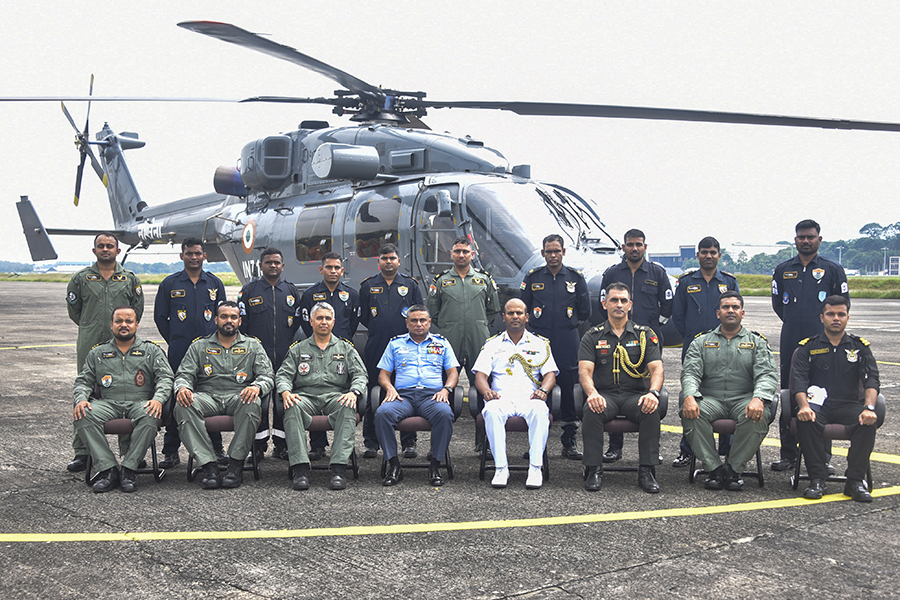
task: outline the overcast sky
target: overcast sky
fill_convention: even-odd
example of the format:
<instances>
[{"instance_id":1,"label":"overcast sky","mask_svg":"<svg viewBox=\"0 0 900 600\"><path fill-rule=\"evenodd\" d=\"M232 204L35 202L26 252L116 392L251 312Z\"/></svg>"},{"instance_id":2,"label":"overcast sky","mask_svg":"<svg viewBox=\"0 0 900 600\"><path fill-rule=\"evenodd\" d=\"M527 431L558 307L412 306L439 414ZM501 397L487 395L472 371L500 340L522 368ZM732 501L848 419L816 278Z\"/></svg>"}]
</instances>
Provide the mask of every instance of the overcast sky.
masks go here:
<instances>
[{"instance_id":1,"label":"overcast sky","mask_svg":"<svg viewBox=\"0 0 900 600\"><path fill-rule=\"evenodd\" d=\"M182 20L222 20L271 37L371 83L395 89L426 92L432 100L524 100L670 107L899 122L900 2L491 2L481 1L427 2L53 2L38 0L3 7L0 95L83 95L95 73L94 95L240 98L255 95L329 96L337 88L334 82L292 64L175 27ZM433 111L424 119L433 129L472 136L503 153L513 164L530 163L533 177L567 186L598 203L598 213L616 237L631 226L645 230L650 251L672 251L712 234L733 252L761 250L736 244L769 244L793 237L793 225L804 217L819 220L826 240L856 237L863 224L900 222L897 197L900 134L774 127L577 118L523 117L508 113L454 109ZM307 118L345 124L326 107L252 104L94 103L91 114L91 136L107 120L115 131L137 131L148 146L125 154L144 201L151 205L211 191L215 167L235 164L244 143L294 128ZM0 214L10 233L0 252L0 260L31 261L15 208L19 195L29 195L46 227L93 228L113 226L104 189L88 167L79 208L72 203L76 162L74 134L56 102L1 104L3 187ZM89 238L52 238L61 260L91 260ZM81 126L87 106L70 102L69 110Z\"/></svg>"}]
</instances>

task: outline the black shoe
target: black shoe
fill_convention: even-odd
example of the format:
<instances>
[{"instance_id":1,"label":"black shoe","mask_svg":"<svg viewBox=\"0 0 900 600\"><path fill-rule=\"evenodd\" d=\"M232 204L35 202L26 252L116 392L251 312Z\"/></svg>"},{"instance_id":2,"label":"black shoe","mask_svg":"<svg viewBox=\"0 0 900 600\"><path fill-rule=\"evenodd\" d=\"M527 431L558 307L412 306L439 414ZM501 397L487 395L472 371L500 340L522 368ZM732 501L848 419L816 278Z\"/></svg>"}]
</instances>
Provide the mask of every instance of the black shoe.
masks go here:
<instances>
[{"instance_id":1,"label":"black shoe","mask_svg":"<svg viewBox=\"0 0 900 600\"><path fill-rule=\"evenodd\" d=\"M612 463L617 461L621 459L623 455L622 452L622 448L615 448L610 447L604 455L602 461L602 462L607 463Z\"/></svg>"},{"instance_id":2,"label":"black shoe","mask_svg":"<svg viewBox=\"0 0 900 600\"><path fill-rule=\"evenodd\" d=\"M481 457L483 450L483 446L476 445L475 452L476 456ZM493 460L492 450L489 446L487 450L486 460L491 461Z\"/></svg>"},{"instance_id":3,"label":"black shoe","mask_svg":"<svg viewBox=\"0 0 900 600\"><path fill-rule=\"evenodd\" d=\"M203 471L203 477L201 481L201 486L205 489L218 489L222 484L217 463L215 462L210 462L205 464L201 467Z\"/></svg>"},{"instance_id":4,"label":"black shoe","mask_svg":"<svg viewBox=\"0 0 900 600\"><path fill-rule=\"evenodd\" d=\"M573 443L572 445L566 446L564 445L562 449L561 455L566 458L573 460L581 460L583 457L583 453L577 449L577 445Z\"/></svg>"},{"instance_id":5,"label":"black shoe","mask_svg":"<svg viewBox=\"0 0 900 600\"><path fill-rule=\"evenodd\" d=\"M655 494L660 492L660 488L658 483L655 479L655 468L651 466L640 466L638 473L638 486L642 488L647 493Z\"/></svg>"},{"instance_id":6,"label":"black shoe","mask_svg":"<svg viewBox=\"0 0 900 600\"><path fill-rule=\"evenodd\" d=\"M417 442L413 441L403 448L403 457L408 459L412 459L417 458L418 455L417 450L416 443Z\"/></svg>"},{"instance_id":7,"label":"black shoe","mask_svg":"<svg viewBox=\"0 0 900 600\"><path fill-rule=\"evenodd\" d=\"M80 472L85 470L87 466L88 455L76 455L72 461L67 464L66 469L71 472Z\"/></svg>"},{"instance_id":8,"label":"black shoe","mask_svg":"<svg viewBox=\"0 0 900 600\"><path fill-rule=\"evenodd\" d=\"M223 446L219 445L220 446L214 447L214 452L216 456L216 461L218 465L225 466L229 465L229 457L224 450Z\"/></svg>"},{"instance_id":9,"label":"black shoe","mask_svg":"<svg viewBox=\"0 0 900 600\"><path fill-rule=\"evenodd\" d=\"M385 476L383 480L383 486L393 486L399 484L403 479L403 471L399 464L394 465L388 464Z\"/></svg>"},{"instance_id":10,"label":"black shoe","mask_svg":"<svg viewBox=\"0 0 900 600\"><path fill-rule=\"evenodd\" d=\"M742 491L744 484L741 474L734 471L729 463L726 467L726 471L724 481L724 488L730 491Z\"/></svg>"},{"instance_id":11,"label":"black shoe","mask_svg":"<svg viewBox=\"0 0 900 600\"><path fill-rule=\"evenodd\" d=\"M796 465L796 460L786 459L783 458L778 461L771 463L770 468L773 471L779 472L780 471L786 471L794 469Z\"/></svg>"},{"instance_id":12,"label":"black shoe","mask_svg":"<svg viewBox=\"0 0 900 600\"><path fill-rule=\"evenodd\" d=\"M228 468L224 477L222 480L222 487L227 488L236 488L241 485L243 478L243 474L244 460L232 459L230 459Z\"/></svg>"},{"instance_id":13,"label":"black shoe","mask_svg":"<svg viewBox=\"0 0 900 600\"><path fill-rule=\"evenodd\" d=\"M429 482L431 486L439 487L444 484L444 480L440 472L439 467L430 466L428 472Z\"/></svg>"},{"instance_id":14,"label":"black shoe","mask_svg":"<svg viewBox=\"0 0 900 600\"><path fill-rule=\"evenodd\" d=\"M147 467L147 463L145 459L141 459L138 464L137 467L139 469L146 469Z\"/></svg>"},{"instance_id":15,"label":"black shoe","mask_svg":"<svg viewBox=\"0 0 900 600\"><path fill-rule=\"evenodd\" d=\"M308 456L311 461L317 461L323 459L326 455L326 450L324 446L319 448L313 448L309 450Z\"/></svg>"},{"instance_id":16,"label":"black shoe","mask_svg":"<svg viewBox=\"0 0 900 600\"><path fill-rule=\"evenodd\" d=\"M872 502L872 498L863 481L859 480L848 479L845 484L843 494L852 498L853 501L867 503Z\"/></svg>"},{"instance_id":17,"label":"black shoe","mask_svg":"<svg viewBox=\"0 0 900 600\"><path fill-rule=\"evenodd\" d=\"M330 486L330 490L343 490L346 488L345 467L343 466L332 466L332 474Z\"/></svg>"},{"instance_id":18,"label":"black shoe","mask_svg":"<svg viewBox=\"0 0 900 600\"><path fill-rule=\"evenodd\" d=\"M102 493L110 491L118 486L120 477L118 466L104 471L99 474L99 479L93 484L92 488L95 493Z\"/></svg>"},{"instance_id":19,"label":"black shoe","mask_svg":"<svg viewBox=\"0 0 900 600\"><path fill-rule=\"evenodd\" d=\"M286 446L275 444L273 448L272 457L283 460L289 460L289 454Z\"/></svg>"},{"instance_id":20,"label":"black shoe","mask_svg":"<svg viewBox=\"0 0 900 600\"><path fill-rule=\"evenodd\" d=\"M123 492L128 493L136 491L137 487L135 481L136 473L130 469L122 467L120 486Z\"/></svg>"},{"instance_id":21,"label":"black shoe","mask_svg":"<svg viewBox=\"0 0 900 600\"><path fill-rule=\"evenodd\" d=\"M706 489L715 490L721 490L724 486L726 472L726 468L724 465L720 465L715 469L709 473L705 484Z\"/></svg>"},{"instance_id":22,"label":"black shoe","mask_svg":"<svg viewBox=\"0 0 900 600\"><path fill-rule=\"evenodd\" d=\"M674 468L678 468L686 466L689 466L691 462L692 454L687 453L682 451L677 458L673 461L672 465Z\"/></svg>"},{"instance_id":23,"label":"black shoe","mask_svg":"<svg viewBox=\"0 0 900 600\"><path fill-rule=\"evenodd\" d=\"M367 447L364 452L362 456L367 459L371 459L377 457L378 449L369 448Z\"/></svg>"},{"instance_id":24,"label":"black shoe","mask_svg":"<svg viewBox=\"0 0 900 600\"><path fill-rule=\"evenodd\" d=\"M171 454L165 454L163 461L159 462L158 467L161 469L169 469L173 468L181 462L178 452Z\"/></svg>"},{"instance_id":25,"label":"black shoe","mask_svg":"<svg viewBox=\"0 0 900 600\"><path fill-rule=\"evenodd\" d=\"M601 466L590 466L586 468L585 481L584 487L588 491L600 491L602 484L602 477L603 471Z\"/></svg>"},{"instance_id":26,"label":"black shoe","mask_svg":"<svg viewBox=\"0 0 900 600\"><path fill-rule=\"evenodd\" d=\"M302 464L304 465L297 465L294 467L292 487L294 490L301 491L308 490L309 486L308 465Z\"/></svg>"},{"instance_id":27,"label":"black shoe","mask_svg":"<svg viewBox=\"0 0 900 600\"><path fill-rule=\"evenodd\" d=\"M529 450L524 451L522 457L525 461L526 460L530 459L530 452Z\"/></svg>"},{"instance_id":28,"label":"black shoe","mask_svg":"<svg viewBox=\"0 0 900 600\"><path fill-rule=\"evenodd\" d=\"M836 470L832 463L828 462L827 461L825 465L827 472L828 476L834 476L836 472Z\"/></svg>"},{"instance_id":29,"label":"black shoe","mask_svg":"<svg viewBox=\"0 0 900 600\"><path fill-rule=\"evenodd\" d=\"M822 479L812 479L802 496L807 499L816 500L821 499L826 489Z\"/></svg>"}]
</instances>

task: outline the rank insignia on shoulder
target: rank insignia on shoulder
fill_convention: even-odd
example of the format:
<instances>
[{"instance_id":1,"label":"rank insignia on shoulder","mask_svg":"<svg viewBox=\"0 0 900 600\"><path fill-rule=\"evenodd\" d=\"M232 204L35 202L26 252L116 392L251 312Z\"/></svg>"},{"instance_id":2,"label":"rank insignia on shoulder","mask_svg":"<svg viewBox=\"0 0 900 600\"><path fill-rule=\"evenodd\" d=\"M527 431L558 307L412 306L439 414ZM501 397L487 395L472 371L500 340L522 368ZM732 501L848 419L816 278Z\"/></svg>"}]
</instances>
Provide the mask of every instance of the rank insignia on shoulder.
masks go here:
<instances>
[{"instance_id":1,"label":"rank insignia on shoulder","mask_svg":"<svg viewBox=\"0 0 900 600\"><path fill-rule=\"evenodd\" d=\"M751 333L759 337L765 341L767 342L767 340L766 336L765 336L760 333L755 331L751 331ZM809 339L808 337L807 340Z\"/></svg>"},{"instance_id":2,"label":"rank insignia on shoulder","mask_svg":"<svg viewBox=\"0 0 900 600\"><path fill-rule=\"evenodd\" d=\"M802 346L807 344L810 340L810 338L806 338L797 343L799 344L798 345Z\"/></svg>"},{"instance_id":3,"label":"rank insignia on shoulder","mask_svg":"<svg viewBox=\"0 0 900 600\"><path fill-rule=\"evenodd\" d=\"M869 341L865 339L860 337L859 340L864 346L869 346L870 344L870 342Z\"/></svg>"}]
</instances>

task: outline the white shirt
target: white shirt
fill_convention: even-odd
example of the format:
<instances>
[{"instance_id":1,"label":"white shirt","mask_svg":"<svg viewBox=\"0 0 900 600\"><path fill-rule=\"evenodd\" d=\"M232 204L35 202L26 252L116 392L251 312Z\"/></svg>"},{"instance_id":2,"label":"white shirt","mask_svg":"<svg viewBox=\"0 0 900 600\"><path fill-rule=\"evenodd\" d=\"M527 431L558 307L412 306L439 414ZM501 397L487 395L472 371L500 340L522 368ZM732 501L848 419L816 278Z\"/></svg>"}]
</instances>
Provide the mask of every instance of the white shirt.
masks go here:
<instances>
[{"instance_id":1,"label":"white shirt","mask_svg":"<svg viewBox=\"0 0 900 600\"><path fill-rule=\"evenodd\" d=\"M539 382L545 374L552 372L558 375L558 369L550 349L549 340L525 330L518 344L514 344L506 332L488 339L485 343L473 367L473 371L483 373L492 378L491 388L503 396L505 391L515 397L529 397L539 386L528 376L525 365L530 365L532 374Z\"/></svg>"}]
</instances>

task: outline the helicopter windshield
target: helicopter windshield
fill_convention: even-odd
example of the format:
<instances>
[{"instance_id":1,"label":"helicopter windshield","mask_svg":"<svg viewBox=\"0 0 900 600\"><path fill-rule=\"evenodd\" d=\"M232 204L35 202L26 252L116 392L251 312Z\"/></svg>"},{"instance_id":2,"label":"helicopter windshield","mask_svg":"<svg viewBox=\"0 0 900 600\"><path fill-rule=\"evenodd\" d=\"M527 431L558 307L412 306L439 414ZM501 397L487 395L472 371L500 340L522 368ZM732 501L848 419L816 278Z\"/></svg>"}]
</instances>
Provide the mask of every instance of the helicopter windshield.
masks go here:
<instances>
[{"instance_id":1,"label":"helicopter windshield","mask_svg":"<svg viewBox=\"0 0 900 600\"><path fill-rule=\"evenodd\" d=\"M466 189L465 202L467 218L471 221L482 265L494 277L515 277L541 249L540 242L548 234L557 233L567 240L566 246L580 247L590 241L593 249L599 233L606 238L599 222L580 198L576 199L557 188L547 188L531 182L517 183L510 181L499 181L472 185ZM614 242L610 239L608 245L614 250Z\"/></svg>"}]
</instances>

